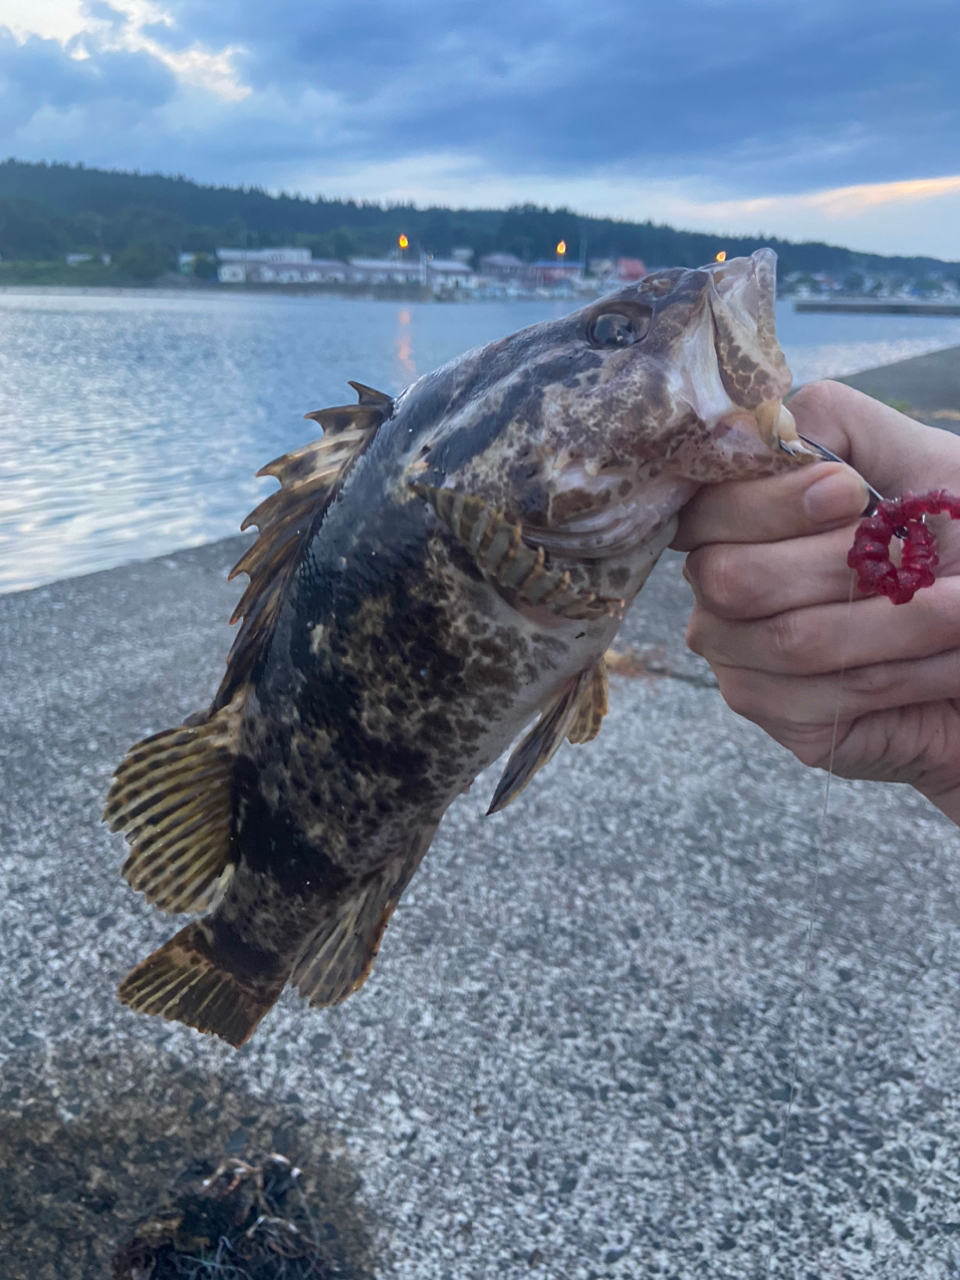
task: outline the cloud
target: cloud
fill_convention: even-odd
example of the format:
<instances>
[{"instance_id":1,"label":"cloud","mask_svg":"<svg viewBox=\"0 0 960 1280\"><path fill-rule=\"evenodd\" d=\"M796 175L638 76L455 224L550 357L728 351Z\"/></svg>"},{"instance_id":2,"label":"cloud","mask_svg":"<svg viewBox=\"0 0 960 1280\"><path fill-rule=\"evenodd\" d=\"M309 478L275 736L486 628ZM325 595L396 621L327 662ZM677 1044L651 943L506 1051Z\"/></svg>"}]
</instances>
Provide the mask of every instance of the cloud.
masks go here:
<instances>
[{"instance_id":1,"label":"cloud","mask_svg":"<svg viewBox=\"0 0 960 1280\"><path fill-rule=\"evenodd\" d=\"M336 94L341 111L329 146L349 144L356 159L455 149L482 157L496 170L572 172L598 167L662 178L701 176L759 193L921 176L952 167L960 126L955 80L957 50L954 0L923 0L905 7L900 0L815 0L799 5L766 0L672 0L669 5L619 0L526 0L489 0L485 6L463 0L374 1L333 0L318 6L287 0L268 6L249 0L226 6L206 0L173 0L169 10L178 26L210 46L237 43L242 78L256 90L281 93L295 116L303 92L315 87Z\"/></svg>"},{"instance_id":2,"label":"cloud","mask_svg":"<svg viewBox=\"0 0 960 1280\"><path fill-rule=\"evenodd\" d=\"M43 114L64 116L77 109L97 115L104 111L111 131L164 105L177 87L172 73L147 54L122 50L76 51L72 56L60 42L33 36L19 43L7 29L0 28L0 131L14 133Z\"/></svg>"},{"instance_id":3,"label":"cloud","mask_svg":"<svg viewBox=\"0 0 960 1280\"><path fill-rule=\"evenodd\" d=\"M83 11L64 0L60 54L40 42L54 77L44 91L35 40L0 40L0 73L12 87L29 83L29 94L0 118L4 153L188 172L199 179L375 196L399 191L425 202L441 188L454 204L494 203L493 190L516 191L515 197L609 211L608 199L621 192L629 218L684 204L708 218L756 218L807 217L812 225L835 216L817 193L845 191L852 218L903 202L852 194L899 183L937 182L956 168L960 130L955 71L960 51L954 0L808 0L801 5L780 0L541 0L368 0L277 0L268 7L258 0L90 0ZM114 82L136 119L109 122L96 106ZM82 118L93 112L99 122L81 152Z\"/></svg>"}]
</instances>

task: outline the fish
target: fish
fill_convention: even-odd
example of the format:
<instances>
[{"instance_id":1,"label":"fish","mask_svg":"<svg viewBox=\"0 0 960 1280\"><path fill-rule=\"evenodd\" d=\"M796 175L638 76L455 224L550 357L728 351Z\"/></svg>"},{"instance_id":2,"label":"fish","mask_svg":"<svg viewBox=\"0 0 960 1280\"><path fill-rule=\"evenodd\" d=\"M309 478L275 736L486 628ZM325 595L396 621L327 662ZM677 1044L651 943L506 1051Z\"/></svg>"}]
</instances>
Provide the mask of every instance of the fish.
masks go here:
<instances>
[{"instance_id":1,"label":"fish","mask_svg":"<svg viewBox=\"0 0 960 1280\"><path fill-rule=\"evenodd\" d=\"M130 844L122 874L156 909L194 917L122 979L117 995L131 1010L175 1020L240 1047L290 983L313 1006L337 1005L362 985L370 973L388 922L451 802L516 741L489 806L494 813L512 803L565 741L580 745L596 738L609 705L605 653L652 568L674 536L680 511L701 485L762 476L814 461L782 402L792 379L774 330L776 255L764 248L748 258L655 272L562 318L540 323L463 355L393 397L356 382L357 403L308 413L324 434L261 469L280 484L244 521L259 534L233 570L250 577L232 621L242 620L210 707L130 748L113 777L104 820Z\"/></svg>"}]
</instances>

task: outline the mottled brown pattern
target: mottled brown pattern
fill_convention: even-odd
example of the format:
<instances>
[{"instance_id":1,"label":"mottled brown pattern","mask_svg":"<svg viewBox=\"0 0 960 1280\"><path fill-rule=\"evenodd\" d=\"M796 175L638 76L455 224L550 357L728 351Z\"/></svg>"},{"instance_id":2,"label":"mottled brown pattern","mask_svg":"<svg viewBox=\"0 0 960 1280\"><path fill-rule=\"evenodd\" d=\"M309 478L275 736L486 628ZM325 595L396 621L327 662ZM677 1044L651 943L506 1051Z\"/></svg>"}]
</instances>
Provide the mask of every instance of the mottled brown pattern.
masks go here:
<instances>
[{"instance_id":1,"label":"mottled brown pattern","mask_svg":"<svg viewBox=\"0 0 960 1280\"><path fill-rule=\"evenodd\" d=\"M778 451L777 437L797 438L779 403L791 380L773 334L773 255L763 250L750 259L659 273L569 316L524 330L422 378L393 402L360 387L362 412L389 414L335 486L299 553L251 680L233 774L231 848L237 866L221 903L204 921L204 935L230 981L266 999L292 976L313 1004L341 1000L365 978L386 922L449 804L545 708L580 741L599 728L606 695L601 660L619 624L619 600L629 606L675 529L677 512L701 482L764 474L804 460ZM558 744L544 729L510 785L497 795L512 796ZM185 999L163 1013L217 1034L223 1029ZM617 610L573 616L566 593L617 600ZM346 410L316 414L330 432L351 432ZM634 345L603 345L596 335L613 333ZM564 591L539 592L548 572Z\"/></svg>"}]
</instances>

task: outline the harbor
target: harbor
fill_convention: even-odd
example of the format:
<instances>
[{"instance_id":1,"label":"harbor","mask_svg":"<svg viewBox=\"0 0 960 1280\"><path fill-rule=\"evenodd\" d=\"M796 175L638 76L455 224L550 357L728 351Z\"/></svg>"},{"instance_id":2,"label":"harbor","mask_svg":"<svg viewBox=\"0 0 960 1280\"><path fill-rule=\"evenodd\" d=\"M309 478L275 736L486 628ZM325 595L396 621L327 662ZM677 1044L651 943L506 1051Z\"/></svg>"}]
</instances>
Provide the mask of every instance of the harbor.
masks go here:
<instances>
[{"instance_id":1,"label":"harbor","mask_svg":"<svg viewBox=\"0 0 960 1280\"><path fill-rule=\"evenodd\" d=\"M828 298L811 298L797 298L794 303L795 310L799 313L930 316L960 316L960 301L945 301L890 298L874 299L864 297Z\"/></svg>"}]
</instances>

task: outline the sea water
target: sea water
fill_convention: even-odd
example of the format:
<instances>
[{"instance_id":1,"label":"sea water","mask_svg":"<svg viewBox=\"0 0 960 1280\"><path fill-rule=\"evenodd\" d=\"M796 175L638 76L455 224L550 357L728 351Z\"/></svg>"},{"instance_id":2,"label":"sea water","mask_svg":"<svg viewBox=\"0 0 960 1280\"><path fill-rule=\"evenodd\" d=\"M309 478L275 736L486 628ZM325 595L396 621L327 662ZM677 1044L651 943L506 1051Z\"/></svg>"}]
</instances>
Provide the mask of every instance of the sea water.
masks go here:
<instances>
[{"instance_id":1,"label":"sea water","mask_svg":"<svg viewBox=\"0 0 960 1280\"><path fill-rule=\"evenodd\" d=\"M276 482L253 477L259 466L318 434L303 412L356 399L346 380L353 379L392 393L465 350L530 324L561 315L577 304L545 300L448 305L386 302L325 296L233 295L150 292L12 291L0 292L0 592L20 589L227 536ZM797 382L853 372L960 343L960 318L795 314L789 302L778 305L779 334Z\"/></svg>"}]
</instances>

